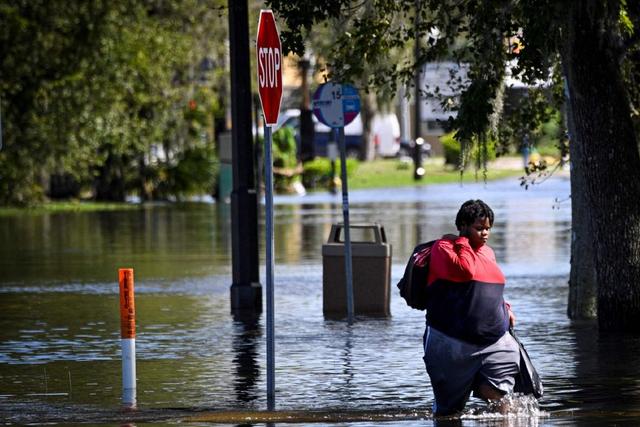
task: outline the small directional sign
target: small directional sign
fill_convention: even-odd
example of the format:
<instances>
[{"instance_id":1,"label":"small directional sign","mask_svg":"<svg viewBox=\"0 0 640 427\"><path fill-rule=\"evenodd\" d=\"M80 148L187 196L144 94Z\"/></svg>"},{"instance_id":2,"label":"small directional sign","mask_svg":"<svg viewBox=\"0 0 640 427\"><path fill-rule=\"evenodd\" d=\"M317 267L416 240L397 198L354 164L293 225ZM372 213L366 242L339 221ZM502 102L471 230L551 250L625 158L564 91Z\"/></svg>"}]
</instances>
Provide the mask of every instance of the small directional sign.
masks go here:
<instances>
[{"instance_id":1,"label":"small directional sign","mask_svg":"<svg viewBox=\"0 0 640 427\"><path fill-rule=\"evenodd\" d=\"M335 128L343 127L353 121L360 111L360 99L357 91L352 85L329 82L319 86L314 95L313 100L313 111L318 120L330 127Z\"/></svg>"}]
</instances>

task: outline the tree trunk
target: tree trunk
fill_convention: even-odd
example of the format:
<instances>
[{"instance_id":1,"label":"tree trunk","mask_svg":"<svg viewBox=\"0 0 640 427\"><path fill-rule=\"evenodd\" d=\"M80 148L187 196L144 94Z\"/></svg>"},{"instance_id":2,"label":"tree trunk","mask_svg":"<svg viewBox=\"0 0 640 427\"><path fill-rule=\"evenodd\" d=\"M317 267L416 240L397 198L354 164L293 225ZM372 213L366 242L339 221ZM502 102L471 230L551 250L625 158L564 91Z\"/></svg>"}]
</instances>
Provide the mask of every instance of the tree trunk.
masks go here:
<instances>
[{"instance_id":1,"label":"tree trunk","mask_svg":"<svg viewBox=\"0 0 640 427\"><path fill-rule=\"evenodd\" d=\"M571 266L569 282L569 292L567 314L570 319L577 320L591 320L597 318L597 284L594 260L595 247L591 228L588 203L584 189L586 185L585 171L581 166L581 150L573 143L575 136L575 130L569 105L569 95L567 89L565 107L566 124L569 134L569 145L571 164L571 213L572 217L571 238Z\"/></svg>"},{"instance_id":2,"label":"tree trunk","mask_svg":"<svg viewBox=\"0 0 640 427\"><path fill-rule=\"evenodd\" d=\"M597 286L594 256L595 252L593 234L591 230L589 205L584 190L586 183L585 171L580 166L579 151L571 141L570 152L572 165L571 174L571 210L572 218L571 241L571 266L569 282L569 294L567 314L570 319L577 320L595 319L597 315Z\"/></svg>"},{"instance_id":3,"label":"tree trunk","mask_svg":"<svg viewBox=\"0 0 640 427\"><path fill-rule=\"evenodd\" d=\"M578 151L576 166L584 170L585 186L581 189L586 199L595 249L595 266L598 284L598 322L601 330L640 331L640 210L637 205L640 198L640 156L631 118L628 97L620 70L620 39L617 33L620 5L616 2L589 1L565 2L567 20L563 33L562 59L565 67L569 93L570 111L575 129L574 142Z\"/></svg>"},{"instance_id":4,"label":"tree trunk","mask_svg":"<svg viewBox=\"0 0 640 427\"><path fill-rule=\"evenodd\" d=\"M370 137L371 126L371 122L373 115L373 111L372 107L374 102L372 101L373 95L365 93L363 97L361 97L361 119L363 124L362 143L360 157L362 160L369 161L375 159L375 148Z\"/></svg>"},{"instance_id":5,"label":"tree trunk","mask_svg":"<svg viewBox=\"0 0 640 427\"><path fill-rule=\"evenodd\" d=\"M122 157L112 153L110 149L108 155L103 165L100 166L94 184L95 199L99 201L125 201L126 196L125 185L123 174Z\"/></svg>"}]
</instances>

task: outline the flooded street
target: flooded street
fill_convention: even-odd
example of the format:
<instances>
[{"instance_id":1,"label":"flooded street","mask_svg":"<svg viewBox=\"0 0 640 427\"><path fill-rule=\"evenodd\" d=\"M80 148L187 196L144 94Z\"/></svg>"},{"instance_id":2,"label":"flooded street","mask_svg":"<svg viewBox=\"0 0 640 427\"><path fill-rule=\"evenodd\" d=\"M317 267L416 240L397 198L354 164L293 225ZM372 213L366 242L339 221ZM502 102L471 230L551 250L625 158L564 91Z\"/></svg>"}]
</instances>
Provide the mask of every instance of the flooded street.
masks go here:
<instances>
[{"instance_id":1,"label":"flooded street","mask_svg":"<svg viewBox=\"0 0 640 427\"><path fill-rule=\"evenodd\" d=\"M117 274L120 267L134 267L136 288L138 405L142 411L176 410L189 414L206 410L266 410L265 315L237 319L230 315L231 255L229 206L212 204L158 205L133 210L86 213L57 213L0 218L0 416L6 424L84 419L118 425L113 416L119 409L121 393L120 333ZM546 394L540 403L541 417L523 420L472 415L482 402L472 399L466 416L453 425L545 425L562 426L637 425L640 421L640 338L628 337L600 337L593 325L573 325L566 316L569 270L571 213L568 178L558 177L525 191L516 179L486 183L386 190L363 190L350 193L351 222L379 222L393 247L391 317L386 319L359 318L354 325L322 317L322 248L332 224L342 220L340 195L276 196L275 201L275 319L276 409L284 411L373 411L377 413L430 410L432 394L421 356L425 314L407 307L395 288L414 244L454 231L454 217L462 201L480 197L493 208L496 218L490 242L507 279L505 295L519 319L516 329L543 379ZM399 420L394 425L441 425L430 420ZM380 425L372 422L342 422L338 425ZM259 243L264 247L263 227ZM264 288L264 264L260 277Z\"/></svg>"}]
</instances>

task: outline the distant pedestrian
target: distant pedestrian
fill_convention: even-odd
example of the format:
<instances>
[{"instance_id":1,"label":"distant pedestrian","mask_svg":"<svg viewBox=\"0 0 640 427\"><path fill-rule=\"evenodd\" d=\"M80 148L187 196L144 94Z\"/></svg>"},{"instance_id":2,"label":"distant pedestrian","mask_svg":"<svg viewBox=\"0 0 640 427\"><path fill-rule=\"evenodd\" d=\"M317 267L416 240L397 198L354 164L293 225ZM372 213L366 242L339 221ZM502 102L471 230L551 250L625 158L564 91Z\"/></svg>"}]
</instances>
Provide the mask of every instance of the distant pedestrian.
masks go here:
<instances>
[{"instance_id":1,"label":"distant pedestrian","mask_svg":"<svg viewBox=\"0 0 640 427\"><path fill-rule=\"evenodd\" d=\"M427 325L424 337L424 359L435 397L434 415L449 415L463 410L473 390L474 395L486 400L499 400L506 394L513 391L516 375L519 371L520 354L518 344L508 332L509 326L515 324L515 318L508 303L503 300L504 276L497 264L493 250L486 244L494 221L494 214L490 207L481 200L469 200L461 206L455 221L459 235L446 234L432 246L429 275L427 282L430 288L430 297L427 309Z\"/></svg>"},{"instance_id":2,"label":"distant pedestrian","mask_svg":"<svg viewBox=\"0 0 640 427\"><path fill-rule=\"evenodd\" d=\"M528 171L529 167L531 148L530 144L529 135L525 134L522 141L521 146L521 151L523 159L523 167L526 173Z\"/></svg>"}]
</instances>

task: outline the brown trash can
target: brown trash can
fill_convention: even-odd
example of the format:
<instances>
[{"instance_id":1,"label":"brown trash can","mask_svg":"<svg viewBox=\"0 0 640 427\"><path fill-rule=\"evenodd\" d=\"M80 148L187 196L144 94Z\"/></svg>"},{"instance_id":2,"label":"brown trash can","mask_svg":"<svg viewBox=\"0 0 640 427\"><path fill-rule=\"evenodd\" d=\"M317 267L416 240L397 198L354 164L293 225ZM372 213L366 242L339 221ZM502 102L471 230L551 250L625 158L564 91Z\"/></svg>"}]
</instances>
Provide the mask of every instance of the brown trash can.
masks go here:
<instances>
[{"instance_id":1,"label":"brown trash can","mask_svg":"<svg viewBox=\"0 0 640 427\"><path fill-rule=\"evenodd\" d=\"M390 286L392 247L387 241L384 229L380 224L374 223L370 224L350 224L350 231L352 262L352 278L354 298L354 314L382 317L390 317ZM341 223L332 225L327 243L322 245L323 267L323 314L329 318L343 318L347 316L347 297L345 267L345 260L344 225Z\"/></svg>"}]
</instances>

